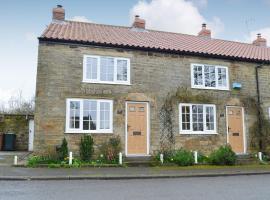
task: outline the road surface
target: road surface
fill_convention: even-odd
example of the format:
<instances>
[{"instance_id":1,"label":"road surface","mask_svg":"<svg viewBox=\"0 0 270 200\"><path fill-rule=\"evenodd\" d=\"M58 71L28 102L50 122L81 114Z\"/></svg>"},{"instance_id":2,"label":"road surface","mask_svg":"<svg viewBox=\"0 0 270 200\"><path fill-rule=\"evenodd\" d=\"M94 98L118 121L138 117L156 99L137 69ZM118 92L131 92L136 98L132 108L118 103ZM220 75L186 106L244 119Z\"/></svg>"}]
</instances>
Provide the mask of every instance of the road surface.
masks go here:
<instances>
[{"instance_id":1,"label":"road surface","mask_svg":"<svg viewBox=\"0 0 270 200\"><path fill-rule=\"evenodd\" d=\"M199 200L254 200L270 200L270 175L254 175L252 176L242 176L220 177L198 178L159 179L137 180L83 180L61 181L0 181L0 199L3 200L48 200L61 199L65 200L72 199L79 200L83 199L104 200L137 200L141 199L146 200Z\"/></svg>"}]
</instances>

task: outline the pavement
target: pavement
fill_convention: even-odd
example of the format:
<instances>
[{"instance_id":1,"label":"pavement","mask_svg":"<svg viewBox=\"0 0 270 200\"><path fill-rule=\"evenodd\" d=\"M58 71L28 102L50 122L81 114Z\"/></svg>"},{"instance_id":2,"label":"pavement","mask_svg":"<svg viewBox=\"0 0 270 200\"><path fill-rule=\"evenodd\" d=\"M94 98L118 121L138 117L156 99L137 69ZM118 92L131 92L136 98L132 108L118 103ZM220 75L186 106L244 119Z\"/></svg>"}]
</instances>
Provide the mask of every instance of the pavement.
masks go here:
<instances>
[{"instance_id":1,"label":"pavement","mask_svg":"<svg viewBox=\"0 0 270 200\"><path fill-rule=\"evenodd\" d=\"M104 180L139 179L155 179L176 178L199 177L208 177L229 176L252 175L259 175L270 174L270 165L253 165L251 166L243 166L223 167L211 166L207 167L203 166L183 167L114 167L100 168L96 167L88 168L30 168L22 167L0 166L0 180Z\"/></svg>"}]
</instances>

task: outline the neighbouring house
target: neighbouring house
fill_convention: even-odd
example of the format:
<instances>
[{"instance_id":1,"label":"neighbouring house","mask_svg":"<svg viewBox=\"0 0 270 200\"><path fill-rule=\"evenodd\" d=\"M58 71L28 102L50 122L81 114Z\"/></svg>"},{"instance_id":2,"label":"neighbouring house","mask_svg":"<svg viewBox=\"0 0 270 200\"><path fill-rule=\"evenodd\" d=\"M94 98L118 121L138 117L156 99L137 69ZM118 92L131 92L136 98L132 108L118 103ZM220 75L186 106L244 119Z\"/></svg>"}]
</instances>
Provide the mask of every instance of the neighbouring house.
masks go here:
<instances>
[{"instance_id":1,"label":"neighbouring house","mask_svg":"<svg viewBox=\"0 0 270 200\"><path fill-rule=\"evenodd\" d=\"M4 147L4 139L3 134L12 133L16 135L14 150L19 151L33 151L34 133L34 116L31 114L6 114L8 113L2 114L0 112L0 151L5 150Z\"/></svg>"},{"instance_id":2,"label":"neighbouring house","mask_svg":"<svg viewBox=\"0 0 270 200\"><path fill-rule=\"evenodd\" d=\"M252 44L243 43L212 38L210 30L203 24L201 31L196 35L166 32L146 29L147 22L135 15L134 23L129 27L70 21L65 19L65 9L60 5L53 9L53 20L39 38L38 63L36 93L35 128L34 151L41 152L52 150L59 145L64 137L68 140L69 148L74 152L78 152L81 135L91 134L97 146L109 138L117 135L121 137L125 156L152 155L157 151L182 147L187 149L201 151L207 153L220 146L229 143L235 152L240 154L247 153L266 144L262 138L263 120L269 117L268 110L270 106L270 50L267 46L266 40L259 34Z\"/></svg>"}]
</instances>

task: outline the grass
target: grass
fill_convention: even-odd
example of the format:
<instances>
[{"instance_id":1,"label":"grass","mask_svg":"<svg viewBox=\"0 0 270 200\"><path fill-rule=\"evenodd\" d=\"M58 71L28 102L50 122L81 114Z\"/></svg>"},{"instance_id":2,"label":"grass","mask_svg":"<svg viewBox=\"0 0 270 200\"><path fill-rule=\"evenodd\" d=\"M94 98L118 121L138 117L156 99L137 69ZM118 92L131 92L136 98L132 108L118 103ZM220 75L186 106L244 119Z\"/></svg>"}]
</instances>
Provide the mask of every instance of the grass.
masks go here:
<instances>
[{"instance_id":1,"label":"grass","mask_svg":"<svg viewBox=\"0 0 270 200\"><path fill-rule=\"evenodd\" d=\"M268 164L254 164L250 165L240 165L226 166L208 165L197 165L181 167L179 166L156 166L155 169L160 170L203 170L220 169L248 169L252 170L257 169L270 169L270 165Z\"/></svg>"}]
</instances>

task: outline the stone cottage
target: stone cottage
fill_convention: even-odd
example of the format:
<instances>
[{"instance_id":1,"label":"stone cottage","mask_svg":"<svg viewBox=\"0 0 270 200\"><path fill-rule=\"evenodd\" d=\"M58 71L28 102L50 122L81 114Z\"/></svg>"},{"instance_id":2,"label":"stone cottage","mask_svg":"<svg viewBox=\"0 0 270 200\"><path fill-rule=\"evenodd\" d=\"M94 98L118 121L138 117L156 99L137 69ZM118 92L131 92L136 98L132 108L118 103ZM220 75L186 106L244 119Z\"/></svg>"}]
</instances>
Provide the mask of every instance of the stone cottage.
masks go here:
<instances>
[{"instance_id":1,"label":"stone cottage","mask_svg":"<svg viewBox=\"0 0 270 200\"><path fill-rule=\"evenodd\" d=\"M52 21L39 38L39 43L36 96L34 151L39 152L47 151L60 144L64 136L68 141L71 151L78 152L80 137L85 134L91 134L97 145L111 137L120 135L123 146L123 152L127 156L143 156L152 155L157 151L169 148L184 148L192 150L197 150L207 153L220 146L229 143L236 153L243 154L251 151L255 143L254 147L262 148L263 140L259 137L255 142L252 133L252 127L258 123L262 126L259 119L268 119L268 109L270 105L270 95L269 91L270 83L270 48L267 47L266 40L259 34L252 44L242 43L211 38L211 32L204 23L200 32L196 35L166 32L146 29L146 21L136 15L132 26L128 27L71 21L65 20L65 9L60 5L53 9Z\"/></svg>"}]
</instances>

